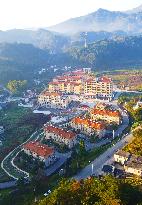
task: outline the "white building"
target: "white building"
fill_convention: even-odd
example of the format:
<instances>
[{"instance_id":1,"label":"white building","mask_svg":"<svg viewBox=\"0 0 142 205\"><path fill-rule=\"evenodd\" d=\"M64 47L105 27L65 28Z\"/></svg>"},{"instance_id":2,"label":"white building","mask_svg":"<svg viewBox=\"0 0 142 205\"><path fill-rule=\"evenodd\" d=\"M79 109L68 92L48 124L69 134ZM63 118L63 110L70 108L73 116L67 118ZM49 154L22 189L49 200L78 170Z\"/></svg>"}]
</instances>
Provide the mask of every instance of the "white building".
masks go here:
<instances>
[{"instance_id":1,"label":"white building","mask_svg":"<svg viewBox=\"0 0 142 205\"><path fill-rule=\"evenodd\" d=\"M54 107L66 108L70 102L70 98L68 96L64 96L63 94L59 92L54 92L44 91L39 95L38 100L38 102L40 106L45 106L45 107L49 106Z\"/></svg>"},{"instance_id":2,"label":"white building","mask_svg":"<svg viewBox=\"0 0 142 205\"><path fill-rule=\"evenodd\" d=\"M118 150L114 155L114 161L122 164L123 165L127 162L130 156L130 153L126 152L122 150Z\"/></svg>"}]
</instances>

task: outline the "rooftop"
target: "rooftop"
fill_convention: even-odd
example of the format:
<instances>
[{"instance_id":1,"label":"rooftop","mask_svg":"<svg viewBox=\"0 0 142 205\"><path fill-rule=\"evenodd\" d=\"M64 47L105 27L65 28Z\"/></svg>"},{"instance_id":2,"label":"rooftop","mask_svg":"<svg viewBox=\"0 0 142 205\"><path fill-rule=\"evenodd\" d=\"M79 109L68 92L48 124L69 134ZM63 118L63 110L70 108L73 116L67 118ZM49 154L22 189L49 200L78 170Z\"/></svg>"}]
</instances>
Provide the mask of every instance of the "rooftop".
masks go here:
<instances>
[{"instance_id":1,"label":"rooftop","mask_svg":"<svg viewBox=\"0 0 142 205\"><path fill-rule=\"evenodd\" d=\"M118 150L115 154L116 155L123 156L121 157L129 158L130 157L130 153L128 152L126 152L122 150Z\"/></svg>"},{"instance_id":2,"label":"rooftop","mask_svg":"<svg viewBox=\"0 0 142 205\"><path fill-rule=\"evenodd\" d=\"M142 170L142 164L137 162L134 162L130 160L131 161L127 161L125 164L125 167L129 167L135 169Z\"/></svg>"},{"instance_id":3,"label":"rooftop","mask_svg":"<svg viewBox=\"0 0 142 205\"><path fill-rule=\"evenodd\" d=\"M104 76L100 78L99 77L99 81L105 83L111 83L112 82L111 78L109 78Z\"/></svg>"},{"instance_id":4,"label":"rooftop","mask_svg":"<svg viewBox=\"0 0 142 205\"><path fill-rule=\"evenodd\" d=\"M101 130L105 128L105 126L103 122L97 122L92 120L88 118L85 118L77 117L72 120L75 124L81 124L86 125L86 126L97 130Z\"/></svg>"},{"instance_id":5,"label":"rooftop","mask_svg":"<svg viewBox=\"0 0 142 205\"><path fill-rule=\"evenodd\" d=\"M73 132L64 130L64 129L56 127L52 125L47 125L49 126L46 126L45 125L44 130L49 132L54 133L62 137L62 138L71 139L75 138L76 136L77 135Z\"/></svg>"},{"instance_id":6,"label":"rooftop","mask_svg":"<svg viewBox=\"0 0 142 205\"><path fill-rule=\"evenodd\" d=\"M48 147L48 146L35 141L32 141L28 143L23 145L23 148L29 150L34 153L35 153L39 156L46 158L52 154L54 153L54 148L52 147Z\"/></svg>"},{"instance_id":7,"label":"rooftop","mask_svg":"<svg viewBox=\"0 0 142 205\"><path fill-rule=\"evenodd\" d=\"M92 111L92 114L97 115L107 116L114 117L120 117L120 112L119 111L115 111L107 109L100 109L102 110L94 108Z\"/></svg>"}]
</instances>

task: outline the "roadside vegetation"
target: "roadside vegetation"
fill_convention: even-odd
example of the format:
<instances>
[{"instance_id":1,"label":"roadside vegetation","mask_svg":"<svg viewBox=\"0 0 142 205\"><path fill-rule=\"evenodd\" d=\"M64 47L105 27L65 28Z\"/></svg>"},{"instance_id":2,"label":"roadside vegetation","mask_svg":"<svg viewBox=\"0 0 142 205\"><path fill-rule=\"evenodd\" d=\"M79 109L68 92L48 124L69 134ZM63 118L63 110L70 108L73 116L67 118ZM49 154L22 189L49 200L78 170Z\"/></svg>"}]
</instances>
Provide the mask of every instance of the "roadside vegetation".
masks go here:
<instances>
[{"instance_id":1,"label":"roadside vegetation","mask_svg":"<svg viewBox=\"0 0 142 205\"><path fill-rule=\"evenodd\" d=\"M115 179L114 177L110 176L105 176L100 179L93 177L91 177L87 179L79 181L71 180L73 181L62 180L61 182L55 190L45 199L38 203L38 205L58 205L56 204L65 205L85 205L83 204L89 205L93 204L100 205L118 205L122 204L129 205L140 205L142 201L142 180L140 179Z\"/></svg>"},{"instance_id":2,"label":"roadside vegetation","mask_svg":"<svg viewBox=\"0 0 142 205\"><path fill-rule=\"evenodd\" d=\"M0 153L0 163L6 155L16 147L21 144L29 138L31 134L37 130L41 127L42 127L44 123L46 123L49 119L50 118L41 114L33 114L31 109L18 107L17 106L15 103L12 103L8 105L8 106L5 110L1 110L0 113L0 125L5 127L3 128L5 129L4 136L3 145L1 146ZM3 170L0 169L0 181L2 180L3 182L3 177L5 178L3 174Z\"/></svg>"}]
</instances>

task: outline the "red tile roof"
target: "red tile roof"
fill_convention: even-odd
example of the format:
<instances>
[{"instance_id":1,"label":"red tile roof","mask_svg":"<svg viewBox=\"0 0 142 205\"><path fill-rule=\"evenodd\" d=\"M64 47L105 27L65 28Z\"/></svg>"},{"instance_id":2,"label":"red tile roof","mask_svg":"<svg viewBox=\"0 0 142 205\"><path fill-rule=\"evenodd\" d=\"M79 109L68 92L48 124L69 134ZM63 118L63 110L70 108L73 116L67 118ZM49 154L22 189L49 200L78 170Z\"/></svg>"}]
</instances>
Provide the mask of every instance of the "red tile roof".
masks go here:
<instances>
[{"instance_id":1,"label":"red tile roof","mask_svg":"<svg viewBox=\"0 0 142 205\"><path fill-rule=\"evenodd\" d=\"M90 78L86 80L85 83L91 83L95 82L95 78Z\"/></svg>"},{"instance_id":2,"label":"red tile roof","mask_svg":"<svg viewBox=\"0 0 142 205\"><path fill-rule=\"evenodd\" d=\"M87 109L91 108L87 105L80 105L81 108Z\"/></svg>"},{"instance_id":3,"label":"red tile roof","mask_svg":"<svg viewBox=\"0 0 142 205\"><path fill-rule=\"evenodd\" d=\"M105 77L106 76L102 77L98 80L101 82L106 83L111 83L112 82L111 78Z\"/></svg>"},{"instance_id":4,"label":"red tile roof","mask_svg":"<svg viewBox=\"0 0 142 205\"><path fill-rule=\"evenodd\" d=\"M101 130L105 128L105 126L103 122L97 122L87 118L83 118L77 117L73 119L72 122L74 122L76 124L81 124L86 125L86 126L97 130Z\"/></svg>"},{"instance_id":5,"label":"red tile roof","mask_svg":"<svg viewBox=\"0 0 142 205\"><path fill-rule=\"evenodd\" d=\"M102 110L98 109L93 109L92 112L92 114L97 115L107 116L114 117L120 117L120 112L118 111L109 110L105 109Z\"/></svg>"},{"instance_id":6,"label":"red tile roof","mask_svg":"<svg viewBox=\"0 0 142 205\"><path fill-rule=\"evenodd\" d=\"M35 153L39 156L46 158L54 153L54 148L50 147L48 147L48 146L35 141L32 141L28 143L23 145L23 148L29 150L33 153Z\"/></svg>"},{"instance_id":7,"label":"red tile roof","mask_svg":"<svg viewBox=\"0 0 142 205\"><path fill-rule=\"evenodd\" d=\"M76 136L76 134L70 131L67 131L60 128L49 125L44 127L45 133L46 131L49 132L54 133L62 137L62 138L71 139L75 138Z\"/></svg>"}]
</instances>

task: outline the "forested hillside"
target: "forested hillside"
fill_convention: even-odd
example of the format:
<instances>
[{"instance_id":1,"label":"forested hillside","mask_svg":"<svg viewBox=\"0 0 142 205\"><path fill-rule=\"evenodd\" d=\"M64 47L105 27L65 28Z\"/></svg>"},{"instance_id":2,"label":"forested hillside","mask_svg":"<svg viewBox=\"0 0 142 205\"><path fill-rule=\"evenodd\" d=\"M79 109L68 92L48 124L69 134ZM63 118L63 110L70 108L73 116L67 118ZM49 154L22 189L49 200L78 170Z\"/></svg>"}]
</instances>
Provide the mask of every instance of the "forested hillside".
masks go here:
<instances>
[{"instance_id":1,"label":"forested hillside","mask_svg":"<svg viewBox=\"0 0 142 205\"><path fill-rule=\"evenodd\" d=\"M96 68L100 70L102 69L107 70L111 70L117 68L132 68L137 67L142 65L142 36L138 36L140 37L120 37L116 38L113 40L104 40L93 43L88 45L87 49L83 48L75 47L69 48L68 53L69 51L70 55L74 57L74 59L78 59L78 61L87 66L90 66Z\"/></svg>"},{"instance_id":2,"label":"forested hillside","mask_svg":"<svg viewBox=\"0 0 142 205\"><path fill-rule=\"evenodd\" d=\"M16 43L14 44L10 44L4 43L0 44L0 83L4 83L10 80L27 80L32 78L35 71L36 71L40 68L44 67L48 67L52 65L56 65L59 67L67 66L78 67L90 67L95 70L99 71L106 70L124 69L132 68L130 69L137 68L141 69L142 65L142 36L136 37L118 37L112 40L103 40L88 44L87 48L80 46L76 46L68 47L64 52L56 53L52 53L48 50L40 49L30 44L20 44Z\"/></svg>"}]
</instances>

